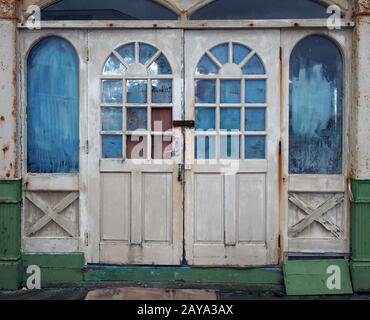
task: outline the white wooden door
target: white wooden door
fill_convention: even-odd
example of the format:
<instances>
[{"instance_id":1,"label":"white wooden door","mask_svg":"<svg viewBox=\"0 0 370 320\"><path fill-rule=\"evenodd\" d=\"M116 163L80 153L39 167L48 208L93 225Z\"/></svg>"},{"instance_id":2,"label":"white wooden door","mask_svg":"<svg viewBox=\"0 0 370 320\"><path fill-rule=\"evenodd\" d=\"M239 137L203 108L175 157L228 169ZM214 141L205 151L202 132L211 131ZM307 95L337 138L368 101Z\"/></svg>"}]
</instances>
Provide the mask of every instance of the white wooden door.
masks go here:
<instances>
[{"instance_id":1,"label":"white wooden door","mask_svg":"<svg viewBox=\"0 0 370 320\"><path fill-rule=\"evenodd\" d=\"M89 205L89 223L88 262L118 264L143 264L176 265L182 262L183 218L181 184L178 180L178 164L181 160L181 153L177 147L181 144L181 135L172 126L172 120L181 120L182 96L182 31L176 30L99 30L89 31L88 40L90 56L88 90L89 130L89 185L88 189Z\"/></svg>"},{"instance_id":2,"label":"white wooden door","mask_svg":"<svg viewBox=\"0 0 370 320\"><path fill-rule=\"evenodd\" d=\"M280 30L255 30L251 31L185 31L185 65L186 119L195 120L195 129L186 129L185 186L185 231L186 259L189 264L214 266L219 265L244 266L273 264L278 262L278 172L280 121L279 111L280 99L279 59L280 39Z\"/></svg>"}]
</instances>

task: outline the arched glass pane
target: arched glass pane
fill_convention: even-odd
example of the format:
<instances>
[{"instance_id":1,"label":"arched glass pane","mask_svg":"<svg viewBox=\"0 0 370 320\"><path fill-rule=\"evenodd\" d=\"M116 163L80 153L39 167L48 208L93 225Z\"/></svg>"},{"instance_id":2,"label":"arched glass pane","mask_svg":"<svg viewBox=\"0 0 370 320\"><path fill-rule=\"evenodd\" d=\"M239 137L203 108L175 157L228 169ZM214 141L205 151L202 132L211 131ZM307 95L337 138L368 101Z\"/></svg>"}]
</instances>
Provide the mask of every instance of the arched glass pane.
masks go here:
<instances>
[{"instance_id":1,"label":"arched glass pane","mask_svg":"<svg viewBox=\"0 0 370 320\"><path fill-rule=\"evenodd\" d=\"M174 12L152 0L103 0L62 0L48 6L42 10L42 20L175 20L179 18Z\"/></svg>"},{"instance_id":2,"label":"arched glass pane","mask_svg":"<svg viewBox=\"0 0 370 320\"><path fill-rule=\"evenodd\" d=\"M245 67L242 68L243 74L265 74L265 69L260 59L257 55L255 55L243 66Z\"/></svg>"},{"instance_id":3,"label":"arched glass pane","mask_svg":"<svg viewBox=\"0 0 370 320\"><path fill-rule=\"evenodd\" d=\"M105 75L123 75L125 71L125 67L120 62L113 54L111 54L104 66L103 73Z\"/></svg>"},{"instance_id":4,"label":"arched glass pane","mask_svg":"<svg viewBox=\"0 0 370 320\"><path fill-rule=\"evenodd\" d=\"M28 91L27 98L27 115L28 127L27 162L28 172L37 173L73 173L78 172L79 164L79 120L79 110L78 106L79 92L79 72L78 59L72 46L65 40L55 37L49 37L39 42L31 51L28 58L27 73L27 87Z\"/></svg>"},{"instance_id":5,"label":"arched glass pane","mask_svg":"<svg viewBox=\"0 0 370 320\"><path fill-rule=\"evenodd\" d=\"M135 45L134 43L130 43L120 47L116 50L127 64L131 64L135 62Z\"/></svg>"},{"instance_id":6,"label":"arched glass pane","mask_svg":"<svg viewBox=\"0 0 370 320\"><path fill-rule=\"evenodd\" d=\"M172 70L170 65L166 57L161 53L157 59L152 63L148 69L148 73L151 75L170 74L172 73Z\"/></svg>"},{"instance_id":7,"label":"arched glass pane","mask_svg":"<svg viewBox=\"0 0 370 320\"><path fill-rule=\"evenodd\" d=\"M228 43L224 43L226 44L222 44L215 47L210 50L212 54L216 57L221 64L224 64L228 62L228 57L229 47Z\"/></svg>"},{"instance_id":8,"label":"arched glass pane","mask_svg":"<svg viewBox=\"0 0 370 320\"><path fill-rule=\"evenodd\" d=\"M196 73L205 75L218 74L219 70L219 67L210 59L208 55L204 54L197 66Z\"/></svg>"},{"instance_id":9,"label":"arched glass pane","mask_svg":"<svg viewBox=\"0 0 370 320\"><path fill-rule=\"evenodd\" d=\"M290 122L289 129L289 172L293 174L342 174L342 145L343 99L343 63L341 53L334 43L326 38L319 36L311 36L301 41L292 52L290 62L290 109L289 118Z\"/></svg>"},{"instance_id":10,"label":"arched glass pane","mask_svg":"<svg viewBox=\"0 0 370 320\"><path fill-rule=\"evenodd\" d=\"M261 19L298 19L321 18L328 18L331 14L326 13L327 7L313 0L286 0L282 1L272 0L217 0L195 12L189 19L193 20L232 19L252 19L256 20Z\"/></svg>"},{"instance_id":11,"label":"arched glass pane","mask_svg":"<svg viewBox=\"0 0 370 320\"><path fill-rule=\"evenodd\" d=\"M246 47L242 45L233 43L233 63L238 64L240 64L247 56L250 52L250 50Z\"/></svg>"},{"instance_id":12,"label":"arched glass pane","mask_svg":"<svg viewBox=\"0 0 370 320\"><path fill-rule=\"evenodd\" d=\"M153 56L157 51L158 50L149 44L141 43L139 45L139 62L145 65L148 61L149 59L153 57Z\"/></svg>"}]
</instances>

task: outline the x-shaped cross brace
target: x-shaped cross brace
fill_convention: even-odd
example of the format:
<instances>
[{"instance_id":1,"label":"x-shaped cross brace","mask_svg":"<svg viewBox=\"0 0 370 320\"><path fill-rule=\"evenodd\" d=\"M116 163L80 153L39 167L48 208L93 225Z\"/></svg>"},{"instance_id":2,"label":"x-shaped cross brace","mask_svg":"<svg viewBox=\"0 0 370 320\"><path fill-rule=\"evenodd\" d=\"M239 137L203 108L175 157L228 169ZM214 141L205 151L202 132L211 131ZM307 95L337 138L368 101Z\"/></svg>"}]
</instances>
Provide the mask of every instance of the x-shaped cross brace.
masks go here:
<instances>
[{"instance_id":1,"label":"x-shaped cross brace","mask_svg":"<svg viewBox=\"0 0 370 320\"><path fill-rule=\"evenodd\" d=\"M39 231L51 221L53 221L66 231L67 233L73 237L75 237L79 234L75 223L67 219L60 215L60 213L70 206L79 196L78 192L73 192L69 194L54 206L52 207L48 204L40 197L36 193L30 192L26 194L26 198L45 214L45 215L36 222L29 230L29 235L32 235Z\"/></svg>"},{"instance_id":2,"label":"x-shaped cross brace","mask_svg":"<svg viewBox=\"0 0 370 320\"><path fill-rule=\"evenodd\" d=\"M315 221L319 223L327 230L333 234L336 238L340 239L344 239L343 230L337 226L333 220L329 217L324 217L324 215L339 204L345 200L343 194L337 194L321 203L319 206L313 209L309 205L299 198L297 194L293 193L289 195L289 201L296 205L301 211L308 215L293 225L289 227L289 235L293 237L297 236L305 229Z\"/></svg>"}]
</instances>

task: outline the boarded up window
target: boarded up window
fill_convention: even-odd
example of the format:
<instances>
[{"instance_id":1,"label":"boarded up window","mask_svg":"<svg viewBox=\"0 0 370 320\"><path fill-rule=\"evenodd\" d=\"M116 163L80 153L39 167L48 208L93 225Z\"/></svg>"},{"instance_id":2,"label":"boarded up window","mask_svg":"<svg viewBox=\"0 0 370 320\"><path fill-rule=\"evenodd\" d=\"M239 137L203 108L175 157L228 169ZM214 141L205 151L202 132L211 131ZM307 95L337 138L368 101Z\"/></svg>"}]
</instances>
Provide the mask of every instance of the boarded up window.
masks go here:
<instances>
[{"instance_id":1,"label":"boarded up window","mask_svg":"<svg viewBox=\"0 0 370 320\"><path fill-rule=\"evenodd\" d=\"M39 42L31 51L28 58L27 80L28 98L27 113L28 129L27 160L28 172L37 173L77 173L79 166L79 120L79 110L78 106L79 92L79 70L78 61L74 48L66 41L57 37L48 37Z\"/></svg>"},{"instance_id":2,"label":"boarded up window","mask_svg":"<svg viewBox=\"0 0 370 320\"><path fill-rule=\"evenodd\" d=\"M289 129L289 173L294 174L338 174L342 173L343 88L343 65L341 53L335 44L325 37L317 36L310 36L299 43L292 52L290 63L290 111L289 118L290 122Z\"/></svg>"}]
</instances>

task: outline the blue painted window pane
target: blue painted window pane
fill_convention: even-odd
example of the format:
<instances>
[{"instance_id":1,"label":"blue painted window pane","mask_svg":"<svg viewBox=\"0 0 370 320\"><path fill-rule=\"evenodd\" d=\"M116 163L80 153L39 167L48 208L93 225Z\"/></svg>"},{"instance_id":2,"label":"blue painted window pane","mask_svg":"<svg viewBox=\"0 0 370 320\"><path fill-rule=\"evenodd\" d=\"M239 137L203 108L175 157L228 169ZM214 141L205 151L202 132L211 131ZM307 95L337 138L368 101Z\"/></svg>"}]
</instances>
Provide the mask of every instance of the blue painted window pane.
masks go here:
<instances>
[{"instance_id":1,"label":"blue painted window pane","mask_svg":"<svg viewBox=\"0 0 370 320\"><path fill-rule=\"evenodd\" d=\"M102 108L102 130L105 131L118 131L122 130L122 109L120 108Z\"/></svg>"},{"instance_id":2,"label":"blue painted window pane","mask_svg":"<svg viewBox=\"0 0 370 320\"><path fill-rule=\"evenodd\" d=\"M242 67L243 74L265 74L265 69L260 59L257 55L255 55Z\"/></svg>"},{"instance_id":3,"label":"blue painted window pane","mask_svg":"<svg viewBox=\"0 0 370 320\"><path fill-rule=\"evenodd\" d=\"M221 80L221 103L241 103L241 81L239 80Z\"/></svg>"},{"instance_id":4,"label":"blue painted window pane","mask_svg":"<svg viewBox=\"0 0 370 320\"><path fill-rule=\"evenodd\" d=\"M162 54L160 54L160 56L152 63L148 69L148 73L151 75L168 74L172 74L172 70L170 65L166 57Z\"/></svg>"},{"instance_id":5,"label":"blue painted window pane","mask_svg":"<svg viewBox=\"0 0 370 320\"><path fill-rule=\"evenodd\" d=\"M102 88L103 90L102 95L103 95L102 99L103 103L122 103L122 81L120 80L102 80Z\"/></svg>"},{"instance_id":6,"label":"blue painted window pane","mask_svg":"<svg viewBox=\"0 0 370 320\"><path fill-rule=\"evenodd\" d=\"M265 136L246 136L245 139L245 158L248 159L265 159L266 140Z\"/></svg>"},{"instance_id":7,"label":"blue painted window pane","mask_svg":"<svg viewBox=\"0 0 370 320\"><path fill-rule=\"evenodd\" d=\"M198 159L202 160L215 159L215 137L205 136L199 136L195 137L195 158Z\"/></svg>"},{"instance_id":8,"label":"blue painted window pane","mask_svg":"<svg viewBox=\"0 0 370 320\"><path fill-rule=\"evenodd\" d=\"M145 108L127 108L127 129L128 131L141 130L146 130L147 128L147 109Z\"/></svg>"},{"instance_id":9,"label":"blue painted window pane","mask_svg":"<svg viewBox=\"0 0 370 320\"><path fill-rule=\"evenodd\" d=\"M106 62L103 70L103 74L106 75L123 75L125 71L125 68L113 54L112 53Z\"/></svg>"},{"instance_id":10,"label":"blue painted window pane","mask_svg":"<svg viewBox=\"0 0 370 320\"><path fill-rule=\"evenodd\" d=\"M127 98L127 103L146 103L147 101L147 80L127 80L126 82Z\"/></svg>"},{"instance_id":11,"label":"blue painted window pane","mask_svg":"<svg viewBox=\"0 0 370 320\"><path fill-rule=\"evenodd\" d=\"M216 81L214 80L196 80L195 83L195 99L196 103L215 103L216 101Z\"/></svg>"},{"instance_id":12,"label":"blue painted window pane","mask_svg":"<svg viewBox=\"0 0 370 320\"><path fill-rule=\"evenodd\" d=\"M207 75L213 75L218 74L219 70L219 68L205 53L201 59L197 66L196 70L196 74Z\"/></svg>"},{"instance_id":13,"label":"blue painted window pane","mask_svg":"<svg viewBox=\"0 0 370 320\"><path fill-rule=\"evenodd\" d=\"M210 130L214 130L215 128L215 108L196 108L195 111L195 128L198 130L203 130L205 131Z\"/></svg>"},{"instance_id":14,"label":"blue painted window pane","mask_svg":"<svg viewBox=\"0 0 370 320\"><path fill-rule=\"evenodd\" d=\"M172 90L173 92L172 85L172 80L152 80L152 102L155 103L172 103Z\"/></svg>"},{"instance_id":15,"label":"blue painted window pane","mask_svg":"<svg viewBox=\"0 0 370 320\"><path fill-rule=\"evenodd\" d=\"M221 136L220 138L221 144L220 149L221 159L228 159L232 160L241 158L240 157L240 137L238 136Z\"/></svg>"},{"instance_id":16,"label":"blue painted window pane","mask_svg":"<svg viewBox=\"0 0 370 320\"><path fill-rule=\"evenodd\" d=\"M139 62L145 65L148 61L151 57L152 58L157 51L158 50L154 47L148 44L140 43L139 46Z\"/></svg>"},{"instance_id":17,"label":"blue painted window pane","mask_svg":"<svg viewBox=\"0 0 370 320\"><path fill-rule=\"evenodd\" d=\"M122 136L120 135L103 135L102 138L102 157L105 158L122 158Z\"/></svg>"},{"instance_id":18,"label":"blue painted window pane","mask_svg":"<svg viewBox=\"0 0 370 320\"><path fill-rule=\"evenodd\" d=\"M212 54L216 57L221 64L225 64L229 62L228 61L229 44L227 43L223 44L222 44L215 47L210 50Z\"/></svg>"},{"instance_id":19,"label":"blue painted window pane","mask_svg":"<svg viewBox=\"0 0 370 320\"><path fill-rule=\"evenodd\" d=\"M265 131L266 123L265 114L266 112L264 108L246 108L245 111L245 125L246 131Z\"/></svg>"},{"instance_id":20,"label":"blue painted window pane","mask_svg":"<svg viewBox=\"0 0 370 320\"><path fill-rule=\"evenodd\" d=\"M221 108L220 111L220 129L223 130L232 131L236 131L240 130L241 113L240 108Z\"/></svg>"},{"instance_id":21,"label":"blue painted window pane","mask_svg":"<svg viewBox=\"0 0 370 320\"><path fill-rule=\"evenodd\" d=\"M124 61L128 64L133 64L135 61L135 45L134 43L130 43L125 45L124 45L117 49L116 51L120 54Z\"/></svg>"},{"instance_id":22,"label":"blue painted window pane","mask_svg":"<svg viewBox=\"0 0 370 320\"><path fill-rule=\"evenodd\" d=\"M246 47L242 45L238 44L233 44L233 62L236 64L240 64L247 56L250 52L250 50Z\"/></svg>"},{"instance_id":23,"label":"blue painted window pane","mask_svg":"<svg viewBox=\"0 0 370 320\"><path fill-rule=\"evenodd\" d=\"M27 117L28 125L27 162L28 172L37 173L76 173L79 169L79 71L78 58L73 48L68 42L56 37L50 37L40 41L31 51L28 58L27 71Z\"/></svg>"},{"instance_id":24,"label":"blue painted window pane","mask_svg":"<svg viewBox=\"0 0 370 320\"><path fill-rule=\"evenodd\" d=\"M246 84L245 85L246 89L245 100L246 103L265 103L266 101L266 80L246 80Z\"/></svg>"},{"instance_id":25,"label":"blue painted window pane","mask_svg":"<svg viewBox=\"0 0 370 320\"><path fill-rule=\"evenodd\" d=\"M289 172L293 174L342 174L343 107L343 63L341 53L335 44L325 37L311 36L301 41L293 50L290 62L290 92L289 133Z\"/></svg>"}]
</instances>

